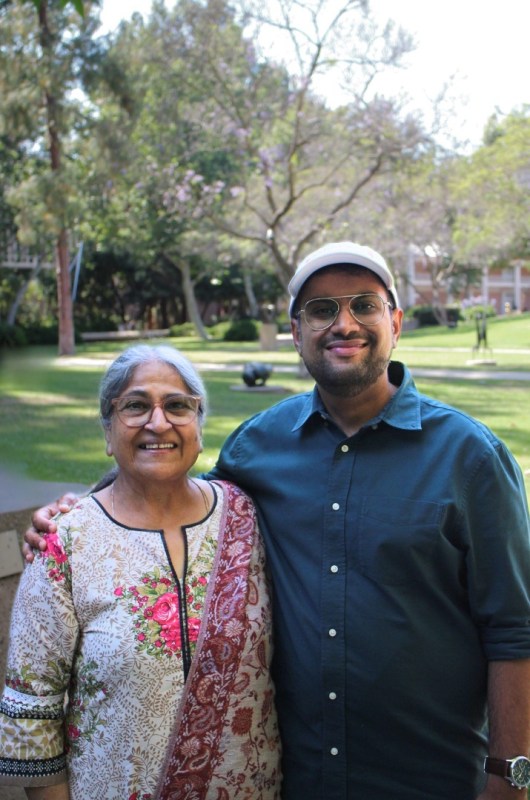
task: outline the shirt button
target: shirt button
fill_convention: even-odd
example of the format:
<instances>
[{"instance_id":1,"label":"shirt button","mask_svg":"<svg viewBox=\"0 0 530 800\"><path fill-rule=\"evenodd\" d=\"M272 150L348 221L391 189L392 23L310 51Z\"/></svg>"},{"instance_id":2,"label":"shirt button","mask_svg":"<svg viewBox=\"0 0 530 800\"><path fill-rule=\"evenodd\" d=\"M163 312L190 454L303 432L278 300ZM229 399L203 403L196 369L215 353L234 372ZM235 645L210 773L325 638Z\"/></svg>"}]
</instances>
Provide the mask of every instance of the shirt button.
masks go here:
<instances>
[{"instance_id":1,"label":"shirt button","mask_svg":"<svg viewBox=\"0 0 530 800\"><path fill-rule=\"evenodd\" d=\"M334 638L337 634L337 632L335 629L331 628L328 632L330 637Z\"/></svg>"},{"instance_id":2,"label":"shirt button","mask_svg":"<svg viewBox=\"0 0 530 800\"><path fill-rule=\"evenodd\" d=\"M341 451L344 453L350 452L349 451L349 446L345 444L344 443L341 447Z\"/></svg>"},{"instance_id":3,"label":"shirt button","mask_svg":"<svg viewBox=\"0 0 530 800\"><path fill-rule=\"evenodd\" d=\"M378 428L378 424L374 424L371 426L373 430L377 430Z\"/></svg>"},{"instance_id":4,"label":"shirt button","mask_svg":"<svg viewBox=\"0 0 530 800\"><path fill-rule=\"evenodd\" d=\"M338 748L334 747L333 746L330 750L331 755L335 756L338 755Z\"/></svg>"},{"instance_id":5,"label":"shirt button","mask_svg":"<svg viewBox=\"0 0 530 800\"><path fill-rule=\"evenodd\" d=\"M330 570L333 573L337 573L339 569L337 565L331 565Z\"/></svg>"},{"instance_id":6,"label":"shirt button","mask_svg":"<svg viewBox=\"0 0 530 800\"><path fill-rule=\"evenodd\" d=\"M333 692L328 693L330 694L328 695L330 700L336 700L337 696L335 692L331 691Z\"/></svg>"},{"instance_id":7,"label":"shirt button","mask_svg":"<svg viewBox=\"0 0 530 800\"><path fill-rule=\"evenodd\" d=\"M332 504L332 510L336 511L340 509L340 504L336 502Z\"/></svg>"}]
</instances>

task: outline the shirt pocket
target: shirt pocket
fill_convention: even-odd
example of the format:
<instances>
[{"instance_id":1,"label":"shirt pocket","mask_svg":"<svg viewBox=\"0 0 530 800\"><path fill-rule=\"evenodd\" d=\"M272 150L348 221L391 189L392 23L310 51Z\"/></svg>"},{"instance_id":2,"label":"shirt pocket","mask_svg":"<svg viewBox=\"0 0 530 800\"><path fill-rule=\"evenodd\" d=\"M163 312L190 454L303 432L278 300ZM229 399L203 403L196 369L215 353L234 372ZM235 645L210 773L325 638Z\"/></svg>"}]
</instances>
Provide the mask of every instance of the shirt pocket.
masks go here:
<instances>
[{"instance_id":1,"label":"shirt pocket","mask_svg":"<svg viewBox=\"0 0 530 800\"><path fill-rule=\"evenodd\" d=\"M441 540L441 527L445 508L440 504L407 498L371 495L364 498L361 507L358 531L359 561L362 574L380 583L392 585L406 584L410 582L425 581L429 572L433 567L433 560Z\"/></svg>"}]
</instances>

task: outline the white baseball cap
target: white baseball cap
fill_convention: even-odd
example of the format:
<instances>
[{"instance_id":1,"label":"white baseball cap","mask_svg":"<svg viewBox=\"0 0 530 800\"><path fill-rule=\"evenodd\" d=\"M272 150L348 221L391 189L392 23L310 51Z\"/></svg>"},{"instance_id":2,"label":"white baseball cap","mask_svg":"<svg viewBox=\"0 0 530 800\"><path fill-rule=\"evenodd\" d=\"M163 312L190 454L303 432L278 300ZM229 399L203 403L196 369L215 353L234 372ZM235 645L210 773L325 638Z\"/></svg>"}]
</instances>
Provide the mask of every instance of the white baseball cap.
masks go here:
<instances>
[{"instance_id":1,"label":"white baseball cap","mask_svg":"<svg viewBox=\"0 0 530 800\"><path fill-rule=\"evenodd\" d=\"M373 249L353 242L345 241L346 242L330 243L309 254L298 266L294 275L288 285L288 290L291 297L289 311L291 315L297 297L304 283L317 271L326 267L343 264L351 264L363 267L373 272L383 283L389 292L396 308L399 307L399 301L393 277L383 257Z\"/></svg>"}]
</instances>

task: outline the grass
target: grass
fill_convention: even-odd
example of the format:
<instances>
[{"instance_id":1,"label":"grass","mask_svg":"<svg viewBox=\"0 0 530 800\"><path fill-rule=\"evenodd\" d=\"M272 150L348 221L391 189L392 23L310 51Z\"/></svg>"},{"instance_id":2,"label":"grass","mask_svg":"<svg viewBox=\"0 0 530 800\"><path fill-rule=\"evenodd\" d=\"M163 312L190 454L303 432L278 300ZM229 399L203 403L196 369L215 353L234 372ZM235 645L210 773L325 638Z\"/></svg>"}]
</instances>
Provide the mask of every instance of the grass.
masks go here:
<instances>
[{"instance_id":1,"label":"grass","mask_svg":"<svg viewBox=\"0 0 530 800\"><path fill-rule=\"evenodd\" d=\"M487 319L487 332L489 345L494 349L515 347L521 349L530 349L530 313L525 313ZM475 321L469 322L459 322L456 328L450 328L438 326L421 328L411 331L407 331L405 335L407 342L413 342L419 345L434 346L462 347L471 349L476 342L476 332Z\"/></svg>"},{"instance_id":2,"label":"grass","mask_svg":"<svg viewBox=\"0 0 530 800\"><path fill-rule=\"evenodd\" d=\"M440 327L428 327L404 332L395 354L412 366L435 367L469 368L468 362L475 360L492 360L497 362L493 365L475 365L482 370L497 371L530 370L530 313L512 316L502 317L488 321L488 343L491 350L472 351L476 341L476 330L474 322L460 322L455 329Z\"/></svg>"},{"instance_id":3,"label":"grass","mask_svg":"<svg viewBox=\"0 0 530 800\"><path fill-rule=\"evenodd\" d=\"M54 347L33 347L18 351L4 351L0 365L0 438L2 445L0 460L13 469L39 480L91 483L111 465L104 453L103 438L97 417L97 389L104 367L124 345L106 342L80 345L75 357L58 359ZM292 392L304 391L312 387L312 381L297 374L297 357L289 341L282 342L277 351L263 352L256 343L205 342L189 338L171 340L200 366L210 399L210 416L205 429L205 448L197 465L199 471L210 467L226 437L241 421ZM490 321L488 333L496 365L469 365L475 340L474 324L461 324L455 329L430 328L404 333L395 355L413 368L465 368L472 371L530 372L530 314ZM504 380L486 377L472 380L449 378L425 378L418 375L415 380L421 391L462 409L486 423L507 443L525 473L527 492L530 498L530 383L511 379L508 374ZM240 366L251 360L267 361L277 370L269 380L269 385L280 385L280 392L255 394L232 389L243 386Z\"/></svg>"}]
</instances>

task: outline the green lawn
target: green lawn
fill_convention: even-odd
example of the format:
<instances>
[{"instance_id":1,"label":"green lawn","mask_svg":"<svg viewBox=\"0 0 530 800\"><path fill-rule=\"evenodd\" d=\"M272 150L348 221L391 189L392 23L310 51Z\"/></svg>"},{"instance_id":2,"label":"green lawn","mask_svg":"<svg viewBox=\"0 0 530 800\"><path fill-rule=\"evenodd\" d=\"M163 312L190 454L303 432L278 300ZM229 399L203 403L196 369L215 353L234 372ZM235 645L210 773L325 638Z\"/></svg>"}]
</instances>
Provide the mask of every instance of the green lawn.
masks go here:
<instances>
[{"instance_id":1,"label":"green lawn","mask_svg":"<svg viewBox=\"0 0 530 800\"><path fill-rule=\"evenodd\" d=\"M0 419L1 461L34 479L90 483L107 469L110 463L104 454L103 438L97 417L97 389L104 365L124 346L106 342L79 346L75 357L58 359L54 348L36 347L2 352L0 364ZM205 449L197 466L200 471L212 465L225 438L240 421L292 392L305 391L313 383L297 374L298 360L290 342L284 340L275 352L262 352L257 343L204 342L190 338L171 341L200 366L210 399L210 415L205 432ZM528 314L489 322L488 334L493 354L473 354L474 326L461 324L455 329L431 328L404 333L395 357L404 361L412 368L464 368L473 371L530 371L530 318ZM420 390L469 412L489 425L510 447L525 473L527 492L530 497L530 382L485 378L471 380L440 378L425 378L418 376L416 380ZM233 389L242 386L241 365L251 360L267 361L277 368L268 383L282 387L280 392L256 394ZM497 365L467 364L478 357L482 360L494 360Z\"/></svg>"},{"instance_id":2,"label":"green lawn","mask_svg":"<svg viewBox=\"0 0 530 800\"><path fill-rule=\"evenodd\" d=\"M476 341L476 331L474 322L459 323L457 328L431 327L404 332L395 355L411 365L427 367L440 367L469 368L469 361L496 361L494 365L480 364L473 368L482 370L495 371L530 370L530 314L521 314L488 321L488 343L491 350L473 351Z\"/></svg>"}]
</instances>

